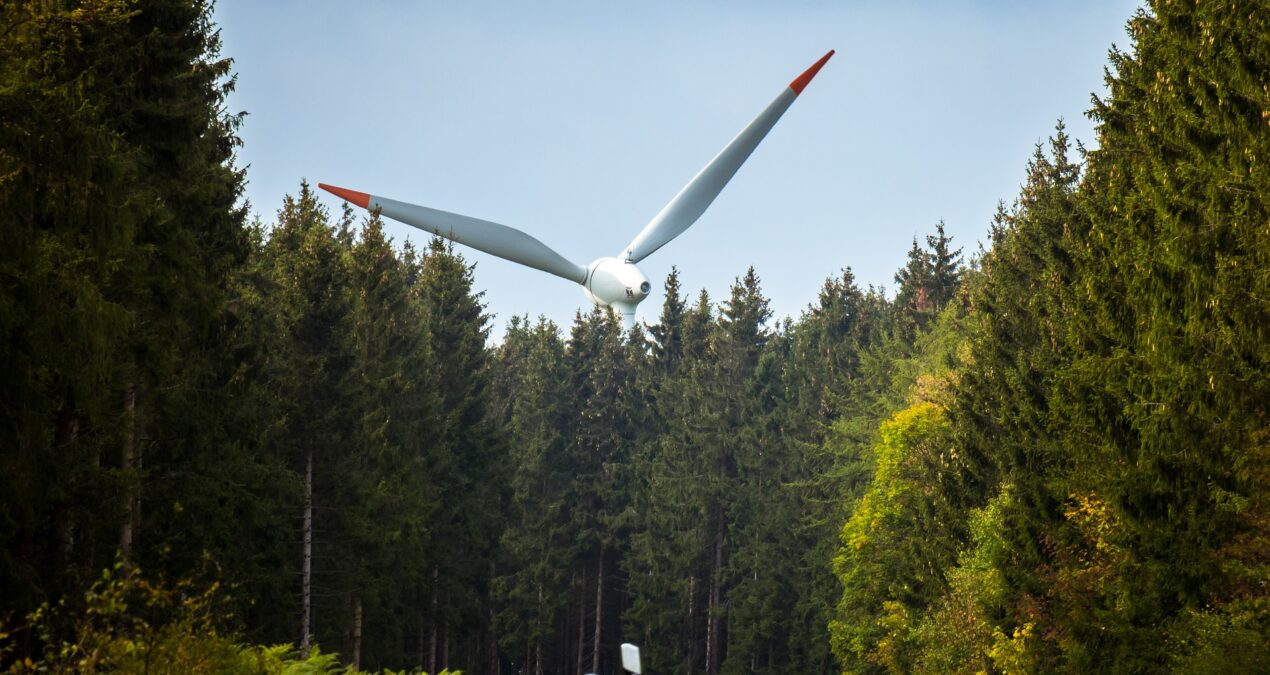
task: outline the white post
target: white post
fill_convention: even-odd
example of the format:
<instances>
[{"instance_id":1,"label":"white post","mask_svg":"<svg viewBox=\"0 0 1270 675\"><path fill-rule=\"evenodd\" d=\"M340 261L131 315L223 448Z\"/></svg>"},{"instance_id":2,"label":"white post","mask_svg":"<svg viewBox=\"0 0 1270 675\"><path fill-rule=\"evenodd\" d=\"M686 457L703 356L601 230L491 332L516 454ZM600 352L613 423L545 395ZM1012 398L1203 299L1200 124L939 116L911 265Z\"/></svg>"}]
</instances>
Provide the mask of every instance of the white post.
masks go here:
<instances>
[{"instance_id":1,"label":"white post","mask_svg":"<svg viewBox=\"0 0 1270 675\"><path fill-rule=\"evenodd\" d=\"M639 648L633 644L623 643L621 646L622 666L624 670L640 675L642 672L640 658Z\"/></svg>"}]
</instances>

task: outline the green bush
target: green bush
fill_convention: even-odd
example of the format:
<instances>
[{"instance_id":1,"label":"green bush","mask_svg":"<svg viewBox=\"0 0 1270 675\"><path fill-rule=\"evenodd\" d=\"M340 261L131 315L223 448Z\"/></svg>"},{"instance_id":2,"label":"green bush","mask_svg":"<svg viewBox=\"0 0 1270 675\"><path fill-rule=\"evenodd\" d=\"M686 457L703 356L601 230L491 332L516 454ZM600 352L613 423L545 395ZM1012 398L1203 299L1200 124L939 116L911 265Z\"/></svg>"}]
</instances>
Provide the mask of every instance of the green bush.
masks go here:
<instances>
[{"instance_id":1,"label":"green bush","mask_svg":"<svg viewBox=\"0 0 1270 675\"><path fill-rule=\"evenodd\" d=\"M223 592L218 582L201 589L188 580L166 583L146 580L136 567L119 563L105 572L85 595L83 606L74 610L64 601L54 608L46 605L28 616L26 625L11 629L0 624L0 664L11 659L6 672L13 674L41 672L76 673L200 673L268 675L318 675L359 672L341 665L337 653L323 653L315 646L304 659L291 644L270 646L244 645L219 629L230 617L223 608ZM24 633L42 647L33 657L15 658L16 639Z\"/></svg>"}]
</instances>

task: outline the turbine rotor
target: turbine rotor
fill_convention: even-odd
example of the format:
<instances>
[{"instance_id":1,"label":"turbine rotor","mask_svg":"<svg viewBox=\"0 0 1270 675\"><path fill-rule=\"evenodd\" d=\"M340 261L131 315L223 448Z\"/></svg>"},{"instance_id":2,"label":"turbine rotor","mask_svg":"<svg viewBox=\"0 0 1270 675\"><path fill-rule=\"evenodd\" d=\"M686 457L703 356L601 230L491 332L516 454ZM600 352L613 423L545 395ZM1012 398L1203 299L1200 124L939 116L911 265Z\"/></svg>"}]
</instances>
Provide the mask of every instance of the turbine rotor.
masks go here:
<instances>
[{"instance_id":1,"label":"turbine rotor","mask_svg":"<svg viewBox=\"0 0 1270 675\"><path fill-rule=\"evenodd\" d=\"M627 330L633 326L635 309L649 294L652 286L635 265L687 230L705 211L793 102L835 52L831 50L792 82L730 142L643 228L618 257L602 257L585 267L567 259L540 241L520 230L496 223L348 189L319 183L320 187L355 205L431 233L511 261L581 284L586 295L594 304L612 306L623 315Z\"/></svg>"}]
</instances>

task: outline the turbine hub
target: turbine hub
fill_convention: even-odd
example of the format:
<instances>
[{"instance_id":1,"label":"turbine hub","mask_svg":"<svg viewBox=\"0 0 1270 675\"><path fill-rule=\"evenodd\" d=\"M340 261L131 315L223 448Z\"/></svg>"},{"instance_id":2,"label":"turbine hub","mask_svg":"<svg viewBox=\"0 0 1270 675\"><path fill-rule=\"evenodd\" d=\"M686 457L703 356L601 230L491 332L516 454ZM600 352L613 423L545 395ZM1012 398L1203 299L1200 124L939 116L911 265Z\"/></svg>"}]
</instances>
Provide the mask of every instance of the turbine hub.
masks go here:
<instances>
[{"instance_id":1,"label":"turbine hub","mask_svg":"<svg viewBox=\"0 0 1270 675\"><path fill-rule=\"evenodd\" d=\"M632 263L616 257L605 257L596 260L588 266L586 279L583 285L589 298L596 304L612 306L632 321L635 307L648 296L651 286L646 276Z\"/></svg>"}]
</instances>

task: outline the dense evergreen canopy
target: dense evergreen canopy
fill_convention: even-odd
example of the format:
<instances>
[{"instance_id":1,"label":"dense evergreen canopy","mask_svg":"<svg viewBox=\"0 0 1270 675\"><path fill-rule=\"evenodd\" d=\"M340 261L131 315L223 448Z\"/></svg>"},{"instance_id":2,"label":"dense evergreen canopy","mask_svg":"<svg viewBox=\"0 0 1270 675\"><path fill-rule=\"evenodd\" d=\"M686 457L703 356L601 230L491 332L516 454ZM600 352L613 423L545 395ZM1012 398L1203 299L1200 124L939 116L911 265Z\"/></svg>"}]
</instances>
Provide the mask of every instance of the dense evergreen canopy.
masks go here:
<instances>
[{"instance_id":1,"label":"dense evergreen canopy","mask_svg":"<svg viewBox=\"0 0 1270 675\"><path fill-rule=\"evenodd\" d=\"M912 245L893 292L859 287L849 268L830 278L800 317L773 322L757 271L744 269L722 302L686 291L672 271L658 319L626 333L611 311L580 313L568 328L515 316L494 344L473 266L440 239L421 250L388 241L378 218L329 213L303 181L271 221L248 223L234 154L240 117L223 110L233 79L205 5L197 0L15 1L0 7L0 631L0 668L136 669L138 652L172 669L279 671L286 659L364 667L540 673L618 672L618 644L640 644L647 672L1264 672L1270 669L1270 339L1270 11L1256 3L1152 3L1129 20L1131 50L1110 52L1107 98L1093 100L1098 149L1088 152L1059 126L1026 162L1027 182L988 226L989 246L968 262L939 222ZM245 646L291 642L300 654Z\"/></svg>"}]
</instances>

